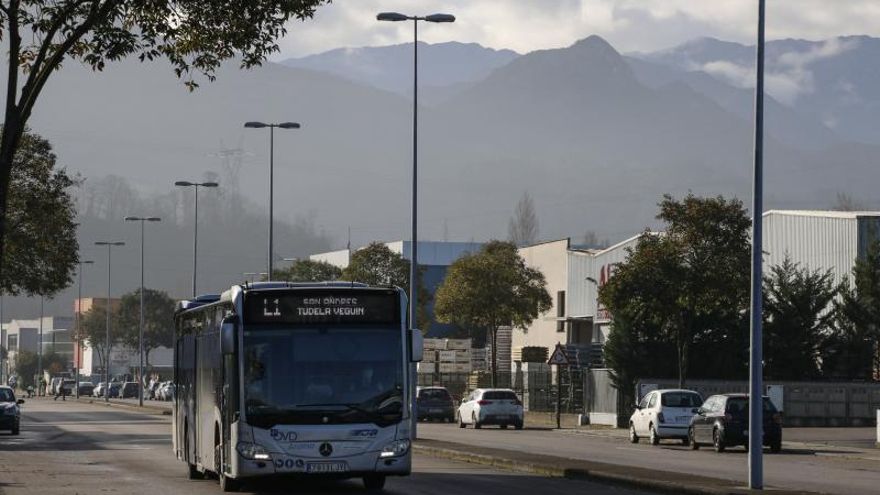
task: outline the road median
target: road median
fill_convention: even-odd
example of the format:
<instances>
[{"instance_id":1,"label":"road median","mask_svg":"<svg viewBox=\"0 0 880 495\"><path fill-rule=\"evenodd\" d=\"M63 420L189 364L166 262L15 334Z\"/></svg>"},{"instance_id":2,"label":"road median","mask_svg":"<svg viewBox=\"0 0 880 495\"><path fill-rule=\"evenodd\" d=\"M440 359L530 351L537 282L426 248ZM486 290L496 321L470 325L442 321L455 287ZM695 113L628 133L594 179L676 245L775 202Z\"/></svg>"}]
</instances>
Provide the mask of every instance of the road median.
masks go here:
<instances>
[{"instance_id":1,"label":"road median","mask_svg":"<svg viewBox=\"0 0 880 495\"><path fill-rule=\"evenodd\" d=\"M419 454L482 465L518 472L544 476L581 480L597 481L666 493L687 494L707 494L716 495L758 493L764 492L750 490L733 481L687 474L590 461L477 446L434 440L420 439L413 445L414 452ZM789 495L814 494L818 492L790 491L773 489L773 493Z\"/></svg>"},{"instance_id":2,"label":"road median","mask_svg":"<svg viewBox=\"0 0 880 495\"><path fill-rule=\"evenodd\" d=\"M171 415L171 411L170 408L161 406L146 404L141 407L136 404L113 399L106 401L102 398L94 398L86 397L74 398L72 397L68 399L82 403L86 403L108 407L117 407L139 412L146 414L167 415Z\"/></svg>"}]
</instances>

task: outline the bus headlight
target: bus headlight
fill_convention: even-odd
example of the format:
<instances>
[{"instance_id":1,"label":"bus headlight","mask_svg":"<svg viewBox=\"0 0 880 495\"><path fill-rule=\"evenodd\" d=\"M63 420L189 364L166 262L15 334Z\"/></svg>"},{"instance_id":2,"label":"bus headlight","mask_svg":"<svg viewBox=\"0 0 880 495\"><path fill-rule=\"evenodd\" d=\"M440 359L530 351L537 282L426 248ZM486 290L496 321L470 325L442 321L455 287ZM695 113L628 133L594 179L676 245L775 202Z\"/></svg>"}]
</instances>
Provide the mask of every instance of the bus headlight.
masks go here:
<instances>
[{"instance_id":1,"label":"bus headlight","mask_svg":"<svg viewBox=\"0 0 880 495\"><path fill-rule=\"evenodd\" d=\"M238 442L236 449L241 456L249 460L268 460L271 458L267 450L262 446L258 444L246 442Z\"/></svg>"},{"instance_id":2,"label":"bus headlight","mask_svg":"<svg viewBox=\"0 0 880 495\"><path fill-rule=\"evenodd\" d=\"M382 450L379 457L384 458L398 456L405 454L409 450L410 446L410 441L407 439L400 440L396 440L386 445Z\"/></svg>"}]
</instances>

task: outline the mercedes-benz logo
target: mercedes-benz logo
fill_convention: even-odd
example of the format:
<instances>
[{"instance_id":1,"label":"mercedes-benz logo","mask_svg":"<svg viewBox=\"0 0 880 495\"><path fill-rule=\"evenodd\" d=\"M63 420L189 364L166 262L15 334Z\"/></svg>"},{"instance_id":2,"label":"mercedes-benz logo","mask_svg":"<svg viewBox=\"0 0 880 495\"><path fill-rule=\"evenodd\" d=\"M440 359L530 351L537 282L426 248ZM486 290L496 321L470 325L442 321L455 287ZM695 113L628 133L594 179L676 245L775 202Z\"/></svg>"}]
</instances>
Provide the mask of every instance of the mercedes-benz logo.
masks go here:
<instances>
[{"instance_id":1,"label":"mercedes-benz logo","mask_svg":"<svg viewBox=\"0 0 880 495\"><path fill-rule=\"evenodd\" d=\"M331 444L327 443L322 443L319 447L319 452L322 456L327 457L331 455L333 451Z\"/></svg>"}]
</instances>

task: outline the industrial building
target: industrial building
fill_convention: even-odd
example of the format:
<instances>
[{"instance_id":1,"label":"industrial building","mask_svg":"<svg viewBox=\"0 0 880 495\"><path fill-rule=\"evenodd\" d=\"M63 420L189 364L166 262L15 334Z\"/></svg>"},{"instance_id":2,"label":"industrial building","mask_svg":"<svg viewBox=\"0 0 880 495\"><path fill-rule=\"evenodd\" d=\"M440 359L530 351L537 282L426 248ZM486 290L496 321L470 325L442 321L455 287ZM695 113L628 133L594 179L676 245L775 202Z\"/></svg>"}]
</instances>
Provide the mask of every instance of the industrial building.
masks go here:
<instances>
[{"instance_id":1,"label":"industrial building","mask_svg":"<svg viewBox=\"0 0 880 495\"><path fill-rule=\"evenodd\" d=\"M568 238L519 248L519 252L528 266L540 270L546 277L546 287L553 300L552 309L541 315L526 329L513 329L512 360L515 368L523 347L534 346L553 350L557 343L565 345L569 355L581 366L602 366L602 348L611 330L611 316L597 301L598 290L614 273L616 266L625 261L628 249L636 245L639 235L602 250L582 249L572 246ZM850 276L856 260L865 256L870 243L880 238L880 212L805 211L771 210L764 213L762 248L764 252L764 273L768 273L771 267L782 263L786 257L808 270L830 271L836 284Z\"/></svg>"}]
</instances>

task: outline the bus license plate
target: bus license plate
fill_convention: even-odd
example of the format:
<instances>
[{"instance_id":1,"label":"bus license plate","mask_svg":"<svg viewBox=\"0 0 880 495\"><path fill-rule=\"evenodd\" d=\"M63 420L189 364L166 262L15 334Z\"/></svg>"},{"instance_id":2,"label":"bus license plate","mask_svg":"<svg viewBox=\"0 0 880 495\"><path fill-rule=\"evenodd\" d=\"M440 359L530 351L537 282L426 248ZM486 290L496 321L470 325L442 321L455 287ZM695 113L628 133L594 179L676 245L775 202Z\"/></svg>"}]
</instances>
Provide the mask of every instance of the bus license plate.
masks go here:
<instances>
[{"instance_id":1,"label":"bus license plate","mask_svg":"<svg viewBox=\"0 0 880 495\"><path fill-rule=\"evenodd\" d=\"M309 473L321 474L324 473L340 473L348 471L348 466L346 462L315 462L311 463L308 463L305 470Z\"/></svg>"}]
</instances>

